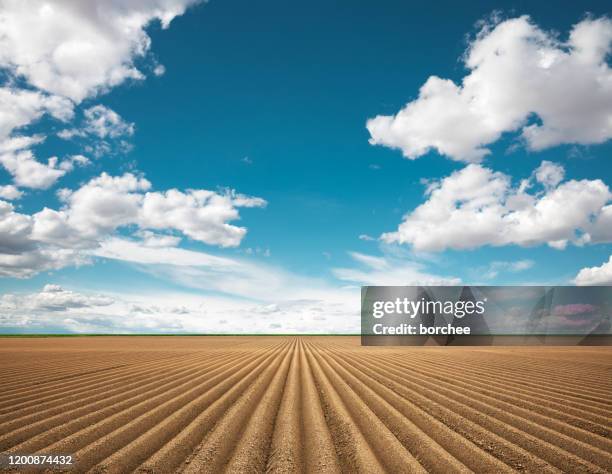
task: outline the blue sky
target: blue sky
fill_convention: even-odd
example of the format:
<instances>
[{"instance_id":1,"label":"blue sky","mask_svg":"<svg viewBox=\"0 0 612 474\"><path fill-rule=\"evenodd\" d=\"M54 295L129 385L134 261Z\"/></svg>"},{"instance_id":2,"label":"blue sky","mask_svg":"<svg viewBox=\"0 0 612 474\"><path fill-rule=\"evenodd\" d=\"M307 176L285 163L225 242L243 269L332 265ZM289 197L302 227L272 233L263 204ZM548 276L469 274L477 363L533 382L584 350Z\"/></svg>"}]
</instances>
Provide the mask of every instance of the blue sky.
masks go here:
<instances>
[{"instance_id":1,"label":"blue sky","mask_svg":"<svg viewBox=\"0 0 612 474\"><path fill-rule=\"evenodd\" d=\"M75 9L60 2L50 7L40 0L33 15L11 2L0 8L8 32L0 59L6 91L29 91L40 102L56 100L59 106L37 105L23 121L7 117L5 143L16 137L46 136L44 140L4 155L30 149L39 163L57 155L56 168L66 172L49 185L15 174L20 158L4 158L0 185L14 186L22 196L6 200L31 234L17 234L15 220L5 220L0 242L4 307L0 305L0 331L214 331L311 332L357 332L360 284L474 283L479 284L603 284L612 282L609 208L612 106L610 42L612 28L605 2L565 3L554 8L533 2L486 2L409 4L405 2L259 2L217 1L194 5L177 0L143 2L138 12L102 1L96 10ZM103 173L149 180L151 185L129 190L135 200L175 188L184 196L196 188L228 197L229 191L260 200L229 205L239 218L212 219L214 225L234 225L247 232L239 238L208 233L209 217L200 214L196 238L184 208L177 208L171 225L162 212L130 218L112 214L124 201L108 201L90 183ZM514 113L490 102L485 91L495 81L492 55L484 60L477 79L484 84L450 97L436 88L437 106L420 99L419 91L432 75L460 85L472 71L463 56L479 41L483 44L505 25L513 32L525 28L541 42L507 62L518 72L499 87ZM448 197L451 176L493 186L491 194L468 197L468 207L486 202L488 217L499 218L500 237L468 209L457 227L434 225L415 214L416 209L432 200L427 185ZM532 221L514 215L510 201L527 178L526 192L534 201L550 199L558 207ZM580 67L577 46L568 43L571 29L581 21L592 26L581 45L588 51L604 48L603 59ZM64 214L68 226L51 237L35 216L45 207ZM572 210L562 199L575 200L563 184L572 181L590 189L601 180L591 199ZM406 118L373 131L365 125L376 116L392 117L406 109ZM87 123L86 111L100 105L104 130ZM133 13L140 14L131 34L114 28ZM99 198L107 220L101 224L85 191ZM33 21L39 34L24 39L17 30ZM468 93L482 101L475 113L462 100ZM455 105L458 109L446 126L436 126ZM530 139L524 130L535 123L541 135ZM548 181L538 178L537 171L563 175ZM226 260L202 264L200 259L212 255ZM565 234L550 222L567 220ZM172 237L173 241L152 244L146 239ZM137 257L133 246L146 247L146 257ZM55 33L60 24L72 24L62 36ZM550 55L569 55L542 66ZM51 64L42 72L32 58ZM107 21L98 31L91 18ZM218 210L200 207L197 211L216 215ZM502 38L501 46L518 44ZM490 153L473 158L484 147ZM537 55L539 67L528 64Z\"/></svg>"}]
</instances>

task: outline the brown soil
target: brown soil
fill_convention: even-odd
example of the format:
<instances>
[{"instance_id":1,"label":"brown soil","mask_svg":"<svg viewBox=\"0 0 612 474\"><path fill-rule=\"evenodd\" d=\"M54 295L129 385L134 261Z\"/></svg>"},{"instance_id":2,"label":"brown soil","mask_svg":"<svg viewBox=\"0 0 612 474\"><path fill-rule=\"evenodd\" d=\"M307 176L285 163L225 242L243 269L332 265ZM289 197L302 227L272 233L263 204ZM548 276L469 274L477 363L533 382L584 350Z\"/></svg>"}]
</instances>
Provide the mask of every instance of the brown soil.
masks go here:
<instances>
[{"instance_id":1,"label":"brown soil","mask_svg":"<svg viewBox=\"0 0 612 474\"><path fill-rule=\"evenodd\" d=\"M358 337L261 337L99 337L34 339L0 338L0 452L26 454L74 454L78 463L72 472L141 473L296 472L431 472L442 473L465 472L612 472L612 347L360 347Z\"/></svg>"}]
</instances>

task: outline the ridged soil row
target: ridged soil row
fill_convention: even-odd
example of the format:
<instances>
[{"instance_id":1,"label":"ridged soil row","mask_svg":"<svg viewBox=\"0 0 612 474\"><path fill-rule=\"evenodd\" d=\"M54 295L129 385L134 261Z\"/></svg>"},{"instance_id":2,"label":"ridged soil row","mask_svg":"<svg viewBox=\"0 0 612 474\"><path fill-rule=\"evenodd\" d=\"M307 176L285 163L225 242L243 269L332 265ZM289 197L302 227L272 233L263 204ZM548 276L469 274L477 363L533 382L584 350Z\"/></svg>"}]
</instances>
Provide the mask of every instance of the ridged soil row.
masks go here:
<instances>
[{"instance_id":1,"label":"ridged soil row","mask_svg":"<svg viewBox=\"0 0 612 474\"><path fill-rule=\"evenodd\" d=\"M86 374L75 378L47 381L41 381L36 386L16 387L11 390L4 391L0 399L0 409L11 409L20 404L33 400L42 400L44 396L50 396L77 391L80 387L91 387L92 382L106 383L110 380L127 373L131 374L141 371L146 371L150 368L169 366L187 362L191 359L201 359L202 355L195 354L195 357L187 358L182 357L173 359L166 358L161 360L154 359L136 364L127 364L117 368L111 369L102 373L98 372Z\"/></svg>"},{"instance_id":2,"label":"ridged soil row","mask_svg":"<svg viewBox=\"0 0 612 474\"><path fill-rule=\"evenodd\" d=\"M157 403L161 403L180 391L198 385L200 381L213 376L222 371L239 366L242 361L251 359L246 356L239 359L231 357L227 360L223 360L206 364L199 363L195 368L188 367L170 375L156 379L147 384L140 384L131 390L127 389L115 396L92 403L79 405L76 409L63 411L57 415L45 418L36 423L20 423L17 430L0 437L0 448L23 441L16 449L21 449L29 452L40 449L73 433L118 413L131 409L132 414L145 411Z\"/></svg>"},{"instance_id":3,"label":"ridged soil row","mask_svg":"<svg viewBox=\"0 0 612 474\"><path fill-rule=\"evenodd\" d=\"M42 379L44 380L69 374L73 375L82 370L94 370L105 367L109 364L102 359L97 354L93 357L91 353L84 352L79 354L62 355L60 358L53 354L45 353L44 359L24 358L14 362L4 370L0 376L0 383L8 386L25 382L31 385L36 385ZM113 360L115 364L129 363L128 357L122 356L118 358L111 353L105 353L106 360ZM40 357L39 352L34 355ZM138 362L132 359L131 363ZM27 373L23 370L27 368Z\"/></svg>"},{"instance_id":4,"label":"ridged soil row","mask_svg":"<svg viewBox=\"0 0 612 474\"><path fill-rule=\"evenodd\" d=\"M550 359L539 361L533 357L532 348L525 348L525 355L521 355L515 352L507 353L502 350L492 351L467 350L461 351L445 351L435 348L439 350L426 351L417 354L426 357L438 357L441 363L448 363L452 361L459 361L468 366L472 365L480 366L503 367L510 372L517 370L527 372L530 376L549 375L551 379L563 383L565 377L569 374L570 378L568 382L572 385L579 387L582 382L591 382L598 386L610 386L609 382L596 378L604 368L598 364L580 364L575 361L570 361Z\"/></svg>"},{"instance_id":5,"label":"ridged soil row","mask_svg":"<svg viewBox=\"0 0 612 474\"><path fill-rule=\"evenodd\" d=\"M432 371L423 371L403 362L397 362L393 367L404 368L410 371L411 375L438 387L443 387L457 396L463 395L468 398L476 398L486 403L488 407L507 415L502 420L511 425L525 427L528 432L559 446L586 459L601 458L600 454L612 452L612 441L592 432L574 426L563 421L541 414L542 410L535 406L525 407L525 403L512 398L512 391L501 388L494 392L489 390L475 389L469 384L462 384L457 380L443 380L432 375ZM597 453L592 447L600 449L604 453ZM511 400L504 402L504 397Z\"/></svg>"},{"instance_id":6,"label":"ridged soil row","mask_svg":"<svg viewBox=\"0 0 612 474\"><path fill-rule=\"evenodd\" d=\"M457 378L456 369L422 364L415 366L411 364L405 366L416 372L461 388L476 389L482 393L499 400L562 422L577 428L591 432L606 438L610 437L610 431L608 427L610 410L585 410L581 404L574 404L570 400L548 397L506 384L499 383L488 379L486 375L480 377L462 372L461 378Z\"/></svg>"},{"instance_id":7,"label":"ridged soil row","mask_svg":"<svg viewBox=\"0 0 612 474\"><path fill-rule=\"evenodd\" d=\"M274 427L265 471L271 473L304 472L304 467L302 448L301 417L302 411L300 373L302 369L300 354L302 343L298 341L293 353Z\"/></svg>"},{"instance_id":8,"label":"ridged soil row","mask_svg":"<svg viewBox=\"0 0 612 474\"><path fill-rule=\"evenodd\" d=\"M445 368L470 375L480 379L500 384L508 389L518 390L552 398L563 404L568 404L579 409L606 416L611 408L605 399L590 397L583 392L588 384L583 385L582 392L572 392L565 390L559 384L553 387L546 382L546 375L538 376L534 375L530 378L525 377L517 378L515 373L498 367L493 367L484 368L475 363L469 366L464 366L458 361L443 362L432 357L428 359L417 358L411 359L410 368L417 367L426 360L430 362L431 371L440 368ZM396 361L405 362L407 358L397 355L383 357L390 362ZM372 358L381 358L373 354Z\"/></svg>"},{"instance_id":9,"label":"ridged soil row","mask_svg":"<svg viewBox=\"0 0 612 474\"><path fill-rule=\"evenodd\" d=\"M528 352L520 352L506 353L498 351L487 351L492 357L482 357L480 361L486 363L493 360L497 361L510 371L516 369L527 370L534 374L548 375L561 382L565 381L579 387L585 382L591 384L596 388L600 387L605 391L611 388L610 382L600 378L601 372L607 370L607 365L594 363L590 360L584 362L577 359L560 359L550 356L542 360L538 360L537 353L528 349ZM484 351L475 351L471 354L466 354L465 360L471 363L478 362L478 358L473 357L478 354L482 356Z\"/></svg>"},{"instance_id":10,"label":"ridged soil row","mask_svg":"<svg viewBox=\"0 0 612 474\"><path fill-rule=\"evenodd\" d=\"M89 375L94 375L107 370L119 370L124 367L127 371L132 367L138 366L145 367L150 364L184 360L199 356L206 353L212 356L231 353L240 352L236 350L204 350L200 351L183 351L170 354L161 354L157 352L146 353L148 357L131 357L131 353L121 355L120 360L104 352L100 353L84 354L85 362L80 359L71 359L62 363L62 374L50 374L43 364L41 369L45 375L41 377L35 377L26 364L21 370L23 381L13 380L11 386L15 386L10 390L25 390L29 388L35 390L47 385L62 383L85 378ZM246 348L241 352L249 352ZM10 387L5 382L4 386ZM14 393L9 390L9 394Z\"/></svg>"},{"instance_id":11,"label":"ridged soil row","mask_svg":"<svg viewBox=\"0 0 612 474\"><path fill-rule=\"evenodd\" d=\"M439 364L453 366L462 370L477 367L485 373L505 377L509 380L540 388L546 388L554 392L577 397L592 402L601 403L607 406L612 404L610 397L610 383L601 377L601 372L597 372L590 378L581 377L580 373L571 373L560 376L554 375L558 369L552 363L547 369L535 370L527 361L525 366L508 363L507 359L500 359L493 355L489 355L486 359L480 360L471 358L459 357L454 359L446 354L437 353L429 358ZM589 386L589 391L585 393L585 386ZM425 359L428 354L424 354ZM418 355L415 360L419 359Z\"/></svg>"},{"instance_id":12,"label":"ridged soil row","mask_svg":"<svg viewBox=\"0 0 612 474\"><path fill-rule=\"evenodd\" d=\"M95 402L103 402L112 400L114 395L123 395L129 393L134 388L138 389L156 382L162 383L170 377L177 377L185 373L198 373L217 363L223 363L238 359L230 355L229 360L219 357L214 359L203 357L199 360L183 364L174 364L154 367L146 371L142 372L136 369L133 373L128 373L115 378L94 383L68 392L64 397L60 394L50 397L43 394L39 400L35 399L25 407L18 405L10 412L10 420L5 423L0 424L0 433L7 433L15 424L23 426L41 420L46 420L58 414L65 414L73 408L84 408ZM216 362L219 358L222 362ZM204 359L208 362L203 364Z\"/></svg>"},{"instance_id":13,"label":"ridged soil row","mask_svg":"<svg viewBox=\"0 0 612 474\"><path fill-rule=\"evenodd\" d=\"M149 367L162 364L170 364L184 362L186 363L191 360L196 360L206 357L214 358L219 357L225 357L232 354L247 354L255 350L264 349L255 343L251 349L231 350L221 351L217 350L188 352L175 354L174 357L154 358L149 358L140 362L120 365L113 364L110 368L107 361L104 368L110 372L106 373L87 371L80 374L72 374L68 377L64 377L59 379L54 378L50 380L40 380L33 384L29 384L25 387L20 385L10 391L4 390L2 395L0 395L0 401L5 400L11 401L15 399L16 395L24 393L39 394L44 390L48 390L55 389L59 391L67 387L69 388L84 384L91 380L101 380L105 378L110 378L120 373L133 372L139 368L143 370ZM103 354L98 357L108 357ZM111 359L108 359L109 362L116 362Z\"/></svg>"},{"instance_id":14,"label":"ridged soil row","mask_svg":"<svg viewBox=\"0 0 612 474\"><path fill-rule=\"evenodd\" d=\"M224 354L216 352L213 354L197 353L188 358L175 359L159 361L155 360L105 373L101 375L90 375L77 380L73 380L62 382L54 382L50 385L29 389L28 394L19 396L15 393L9 396L8 408L3 410L12 410L33 405L39 406L43 402L48 401L50 402L73 395L81 397L86 392L101 387L107 388L111 385L116 384L127 378L131 380L142 375L154 374L172 367L178 367L195 364L204 361L220 360L235 355L251 355L253 351L232 352L228 351Z\"/></svg>"},{"instance_id":15,"label":"ridged soil row","mask_svg":"<svg viewBox=\"0 0 612 474\"><path fill-rule=\"evenodd\" d=\"M157 451L148 458L139 468L139 472L170 472L179 467L186 461L190 461L200 447L204 445L202 441L236 401L244 396L244 392L259 379L255 376L262 372L264 366L260 365L257 369L257 374L250 374L245 378L241 379L222 396L185 425L164 445L158 447ZM284 351L280 349L270 354L269 364L280 364L280 358Z\"/></svg>"},{"instance_id":16,"label":"ridged soil row","mask_svg":"<svg viewBox=\"0 0 612 474\"><path fill-rule=\"evenodd\" d=\"M223 371L201 378L187 390L185 386L178 386L171 390L167 390L152 398L145 398L141 403L122 410L95 423L82 428L39 451L40 452L74 452L78 461L79 469L86 470L120 450L145 432L165 423L180 411L188 414L206 404L207 400L217 398L242 376L246 376L253 367L264 364L270 354L263 353L240 365L231 364L229 368L224 366Z\"/></svg>"},{"instance_id":17,"label":"ridged soil row","mask_svg":"<svg viewBox=\"0 0 612 474\"><path fill-rule=\"evenodd\" d=\"M380 362L375 364L370 361L362 361L365 365L384 374L388 381L396 381L432 400L436 401L469 419L477 420L481 425L540 457L556 467L563 469L571 468L573 472L605 472L611 460L608 454L598 449L547 428L542 427L528 420L511 413L506 413L491 405L489 398L476 392L468 396L457 393L456 388L451 389L413 373L407 373ZM354 361L359 357L353 355Z\"/></svg>"},{"instance_id":18,"label":"ridged soil row","mask_svg":"<svg viewBox=\"0 0 612 474\"><path fill-rule=\"evenodd\" d=\"M183 463L183 473L217 473L227 470L231 472L263 472L269 452L274 424L293 353L296 349L297 341L294 339L289 350L279 352L272 363L267 366L260 376L246 387L220 420L210 429L201 443L194 451L193 455Z\"/></svg>"},{"instance_id":19,"label":"ridged soil row","mask_svg":"<svg viewBox=\"0 0 612 474\"><path fill-rule=\"evenodd\" d=\"M204 377L191 388L179 387L160 396L161 400L153 400L155 406L147 406L150 400L142 402L142 405L126 409L48 447L48 452L74 452L81 469L86 470L103 461L110 471L120 455L126 458L125 467L118 467L125 470L134 469L199 413L221 397L240 380L256 376L275 353L271 351L255 357L245 365L229 367L212 377Z\"/></svg>"},{"instance_id":20,"label":"ridged soil row","mask_svg":"<svg viewBox=\"0 0 612 474\"><path fill-rule=\"evenodd\" d=\"M53 382L67 382L85 376L99 374L108 371L132 365L128 363L121 364L113 363L113 365L102 365L101 367L91 368L81 371L68 371L53 377L36 379L34 375L24 375L24 380L13 380L13 383L6 383L6 389L0 397L4 400L16 392L27 392L27 390L34 391L40 387Z\"/></svg>"},{"instance_id":21,"label":"ridged soil row","mask_svg":"<svg viewBox=\"0 0 612 474\"><path fill-rule=\"evenodd\" d=\"M326 422L326 418L314 379L312 368L306 356L304 340L300 340L299 352L301 393L301 428L303 435L303 455L305 472L325 472L336 474L341 472L340 460L330 431Z\"/></svg>"},{"instance_id":22,"label":"ridged soil row","mask_svg":"<svg viewBox=\"0 0 612 474\"><path fill-rule=\"evenodd\" d=\"M376 416L367 406L350 388L347 384L337 378L330 378L326 372L321 366L311 347L306 347L307 356L313 369L313 373L326 418L338 455L346 469L351 472L427 472L418 461L399 441L395 436Z\"/></svg>"},{"instance_id":23,"label":"ridged soil row","mask_svg":"<svg viewBox=\"0 0 612 474\"><path fill-rule=\"evenodd\" d=\"M532 472L558 472L558 470L530 452L514 443L511 436L509 440L500 435L506 434L504 425L486 416L480 417L478 412L472 411L468 408L459 414L455 406L447 407L445 397L437 397L436 401L430 396L411 390L410 386L384 376L386 369L384 363L380 366L374 365L368 366L349 354L341 353L336 356L342 359L355 370L367 375L395 393L409 404L414 406L417 414L419 410L442 423L448 428L513 468L519 470L526 470ZM421 428L426 430L426 425L421 422ZM422 417L418 416L412 419L417 421ZM496 426L501 430L495 431ZM514 435L514 430L509 432Z\"/></svg>"},{"instance_id":24,"label":"ridged soil row","mask_svg":"<svg viewBox=\"0 0 612 474\"><path fill-rule=\"evenodd\" d=\"M487 359L492 356L499 360L504 360L511 364L521 366L530 365L536 370L546 371L547 367L554 366L578 373L588 373L590 369L594 370L608 366L599 364L593 358L592 353L587 356L588 348L570 347L539 347L535 346L527 347L512 346L500 347L483 347L474 347L468 351L464 351L461 347L456 347L464 359L474 361ZM444 351L449 357L455 355L450 351Z\"/></svg>"},{"instance_id":25,"label":"ridged soil row","mask_svg":"<svg viewBox=\"0 0 612 474\"><path fill-rule=\"evenodd\" d=\"M338 464L344 472L353 472L357 473L366 472L380 473L384 472L384 468L375 455L339 397L335 392L326 378L319 376L317 381L317 367L311 362L310 357L306 356L313 378L313 382L316 388L317 397L320 401L321 407L327 428L330 434L338 460Z\"/></svg>"},{"instance_id":26,"label":"ridged soil row","mask_svg":"<svg viewBox=\"0 0 612 474\"><path fill-rule=\"evenodd\" d=\"M278 415L291 363L296 361L295 354L297 354L297 339L296 339L283 362L265 391L249 420L225 467L226 472L265 472L269 461L274 430L279 420Z\"/></svg>"},{"instance_id":27,"label":"ridged soil row","mask_svg":"<svg viewBox=\"0 0 612 474\"><path fill-rule=\"evenodd\" d=\"M46 371L44 366L40 369L41 376L31 370L27 365L21 373L21 377L13 377L10 382L5 382L8 391L15 389L37 388L43 384L54 382L73 380L91 374L96 374L115 369L137 365L152 359L139 360L135 360L127 356L122 355L118 360L107 354L96 354L96 357L100 360L92 359L90 354L85 362L79 359L66 361L63 370L55 372L51 370ZM156 358L156 360L161 361L170 357Z\"/></svg>"},{"instance_id":28,"label":"ridged soil row","mask_svg":"<svg viewBox=\"0 0 612 474\"><path fill-rule=\"evenodd\" d=\"M468 468L442 448L438 443L428 436L411 421L369 387L359 382L355 383L357 379L338 365L327 354L323 354L319 351L314 351L316 359L329 379L334 381L335 386L341 385L346 389L352 390L362 405L362 409L368 409L397 439L408 452L429 472L439 473L454 472L471 472Z\"/></svg>"},{"instance_id":29,"label":"ridged soil row","mask_svg":"<svg viewBox=\"0 0 612 474\"><path fill-rule=\"evenodd\" d=\"M546 391L526 390L519 385L500 382L490 378L478 371L461 370L461 379L456 378L457 369L419 360L418 364L409 364L412 370L429 373L432 378L448 381L453 381L460 385L469 385L484 390L495 391L496 396L500 397L498 390L511 390L513 398L524 401L532 407L541 409L553 416L557 416L571 424L575 423L579 427L586 429L585 426L590 426L589 422L593 423L592 430L602 436L609 437L610 433L606 426L609 421L609 410L602 410L598 413L593 413L586 404L575 403L570 400L547 395ZM546 406L541 402L546 401Z\"/></svg>"},{"instance_id":30,"label":"ridged soil row","mask_svg":"<svg viewBox=\"0 0 612 474\"><path fill-rule=\"evenodd\" d=\"M421 462L428 472L438 472L442 473L453 472L514 472L511 468L464 438L433 417L420 410L408 401L370 377L330 354L322 354L321 356L329 367L333 367L335 377L342 378L362 399L373 411L382 422L386 424L405 447Z\"/></svg>"}]
</instances>

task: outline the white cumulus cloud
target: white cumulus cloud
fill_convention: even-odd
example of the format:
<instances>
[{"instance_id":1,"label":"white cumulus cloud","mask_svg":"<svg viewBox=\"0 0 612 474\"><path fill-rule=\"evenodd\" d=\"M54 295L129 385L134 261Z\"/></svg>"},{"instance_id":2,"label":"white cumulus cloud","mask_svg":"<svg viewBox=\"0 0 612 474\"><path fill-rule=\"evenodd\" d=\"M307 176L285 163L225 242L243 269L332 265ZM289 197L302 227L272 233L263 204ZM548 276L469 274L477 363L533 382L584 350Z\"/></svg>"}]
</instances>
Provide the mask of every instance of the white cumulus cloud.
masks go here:
<instances>
[{"instance_id":1,"label":"white cumulus cloud","mask_svg":"<svg viewBox=\"0 0 612 474\"><path fill-rule=\"evenodd\" d=\"M39 162L30 148L44 141L45 135L21 135L13 133L31 124L46 114L63 122L70 120L74 116L73 104L67 99L35 91L18 89L11 87L0 87L0 163L13 177L15 185L23 187L46 189L53 185L68 170L57 167L57 160L50 159L47 163Z\"/></svg>"},{"instance_id":2,"label":"white cumulus cloud","mask_svg":"<svg viewBox=\"0 0 612 474\"><path fill-rule=\"evenodd\" d=\"M536 170L534 174L536 180L543 185L548 188L553 188L559 184L564 178L565 174L565 170L561 165L545 160L541 164Z\"/></svg>"},{"instance_id":3,"label":"white cumulus cloud","mask_svg":"<svg viewBox=\"0 0 612 474\"><path fill-rule=\"evenodd\" d=\"M231 192L220 194L212 191L202 190L191 190L184 192L174 189L161 193L147 193L144 197L140 212L139 222L142 228L159 229L169 228L174 229L195 240L224 247L232 247L237 246L246 234L246 228L233 225L228 223L239 218L238 207L262 207L267 204L263 199L249 197Z\"/></svg>"},{"instance_id":4,"label":"white cumulus cloud","mask_svg":"<svg viewBox=\"0 0 612 474\"><path fill-rule=\"evenodd\" d=\"M469 71L460 84L432 75L420 89L418 97L393 116L378 116L367 121L371 144L382 145L401 150L406 158L415 159L433 150L454 160L476 163L489 153L487 146L498 140L504 132L519 132L530 150L539 150L561 144L593 144L602 143L612 138L612 71L607 62L612 43L612 20L605 18L587 18L574 25L566 41L562 41L554 34L541 29L525 16L493 24L486 24L469 46L464 57L465 66Z\"/></svg>"},{"instance_id":5,"label":"white cumulus cloud","mask_svg":"<svg viewBox=\"0 0 612 474\"><path fill-rule=\"evenodd\" d=\"M113 176L103 173L75 190L61 189L58 194L64 205L58 210L46 208L31 215L17 212L12 204L0 200L0 276L28 277L41 271L58 269L68 265L80 265L89 261L93 250L119 230L131 226L140 231L174 231L203 243L225 247L237 246L247 232L246 228L228 223L239 218L238 207L262 207L267 203L262 199L241 195L229 190L222 194L204 190L190 190L186 192L171 190L164 192L151 191L151 182L128 172L121 176ZM153 233L143 235L144 242L151 245ZM166 239L164 243L178 243L177 239Z\"/></svg>"},{"instance_id":6,"label":"white cumulus cloud","mask_svg":"<svg viewBox=\"0 0 612 474\"><path fill-rule=\"evenodd\" d=\"M575 284L580 286L603 285L612 285L612 255L609 260L600 266L591 267L587 267L580 270L574 280Z\"/></svg>"},{"instance_id":7,"label":"white cumulus cloud","mask_svg":"<svg viewBox=\"0 0 612 474\"><path fill-rule=\"evenodd\" d=\"M126 2L107 0L92 2L35 0L25 3L18 0L5 0L0 3L0 66L6 83L0 87L0 164L12 175L16 186L43 189L49 188L81 161L69 159L59 163L57 158L48 158L46 163L38 159L30 148L45 139L43 135L28 136L24 129L33 126L44 114L65 123L73 118L75 109L83 100L107 91L129 79L143 80L144 76L135 63L146 56L152 42L145 29L154 21L158 21L166 29L174 18L182 13L197 0L142 0ZM85 152L96 157L120 151L126 152L132 147L124 138L133 135L134 125L125 121L113 111L102 105L95 105L84 110L84 127L64 129L58 133L63 138L78 136L96 138L90 143L86 143ZM117 140L116 146L108 140Z\"/></svg>"},{"instance_id":8,"label":"white cumulus cloud","mask_svg":"<svg viewBox=\"0 0 612 474\"><path fill-rule=\"evenodd\" d=\"M417 251L440 251L446 249L470 249L486 245L499 246L512 244L530 246L545 243L556 248L564 248L569 241L579 245L593 240L591 232L601 241L612 241L612 228L603 229L602 219L609 219L608 203L612 197L610 190L602 180L578 180L559 181L563 175L562 168L549 162L544 162L534 173L533 179L524 180L517 186L513 185L509 176L477 164L471 164L445 178L430 183L426 192L427 200L405 216L397 231L384 234L380 238L386 242L409 244ZM530 192L535 185L534 180L543 186Z\"/></svg>"},{"instance_id":9,"label":"white cumulus cloud","mask_svg":"<svg viewBox=\"0 0 612 474\"><path fill-rule=\"evenodd\" d=\"M146 55L150 48L151 40L145 30L150 23L157 19L165 29L175 17L184 13L187 7L195 2L191 0L144 0L123 2L112 0L85 2L66 0L37 0L25 2L18 0L4 0L0 7L0 66L25 79L33 86L47 92L69 98L77 103L117 85L129 79L138 80L144 77L134 62Z\"/></svg>"},{"instance_id":10,"label":"white cumulus cloud","mask_svg":"<svg viewBox=\"0 0 612 474\"><path fill-rule=\"evenodd\" d=\"M43 309L53 311L62 311L71 308L83 308L95 306L107 306L113 304L113 299L105 296L95 295L85 295L65 289L58 285L52 284L46 284L41 292L29 296L26 303L19 306L22 307L29 307L33 309Z\"/></svg>"},{"instance_id":11,"label":"white cumulus cloud","mask_svg":"<svg viewBox=\"0 0 612 474\"><path fill-rule=\"evenodd\" d=\"M14 181L17 186L39 189L46 189L53 185L59 178L66 174L67 169L58 166L57 158L51 157L46 164L36 160L35 156L31 150L22 150L15 153L8 153L0 154L0 163L13 177Z\"/></svg>"},{"instance_id":12,"label":"white cumulus cloud","mask_svg":"<svg viewBox=\"0 0 612 474\"><path fill-rule=\"evenodd\" d=\"M17 188L13 185L5 185L0 187L0 199L9 200L15 200L21 198L23 193Z\"/></svg>"},{"instance_id":13,"label":"white cumulus cloud","mask_svg":"<svg viewBox=\"0 0 612 474\"><path fill-rule=\"evenodd\" d=\"M46 113L57 119L65 122L73 117L74 111L72 102L62 97L45 94L37 91L20 89L13 87L6 87L0 87L0 141L4 141L14 130L27 125L40 118Z\"/></svg>"}]
</instances>

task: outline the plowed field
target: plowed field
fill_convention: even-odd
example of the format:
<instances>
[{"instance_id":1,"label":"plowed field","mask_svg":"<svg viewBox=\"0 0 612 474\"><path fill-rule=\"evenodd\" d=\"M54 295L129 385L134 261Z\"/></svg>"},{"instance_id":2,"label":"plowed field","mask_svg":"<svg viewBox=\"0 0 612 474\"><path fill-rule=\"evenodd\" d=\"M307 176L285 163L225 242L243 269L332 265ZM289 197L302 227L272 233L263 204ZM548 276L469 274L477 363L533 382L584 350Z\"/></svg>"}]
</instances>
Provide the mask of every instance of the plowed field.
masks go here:
<instances>
[{"instance_id":1,"label":"plowed field","mask_svg":"<svg viewBox=\"0 0 612 474\"><path fill-rule=\"evenodd\" d=\"M491 472L612 472L612 347L360 347L358 337L86 337L80 338L0 339L0 452L26 454L73 454L77 460L72 472L174 472L197 473L244 472Z\"/></svg>"}]
</instances>

